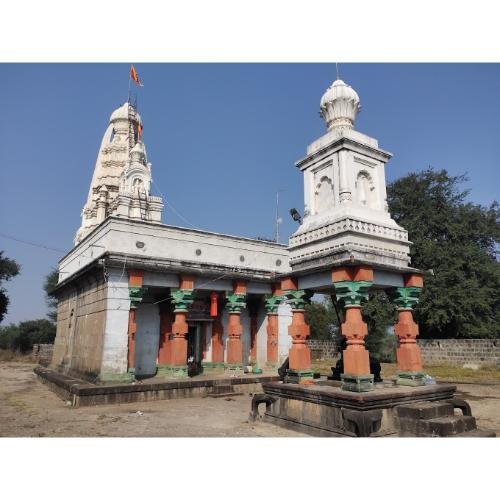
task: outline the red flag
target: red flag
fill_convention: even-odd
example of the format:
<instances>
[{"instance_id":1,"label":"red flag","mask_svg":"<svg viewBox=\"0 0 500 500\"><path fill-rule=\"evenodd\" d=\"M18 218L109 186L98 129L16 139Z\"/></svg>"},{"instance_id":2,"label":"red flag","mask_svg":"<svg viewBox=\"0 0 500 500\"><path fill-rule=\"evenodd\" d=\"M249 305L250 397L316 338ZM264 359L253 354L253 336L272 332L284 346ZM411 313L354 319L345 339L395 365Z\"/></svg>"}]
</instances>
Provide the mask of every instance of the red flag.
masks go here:
<instances>
[{"instance_id":1,"label":"red flag","mask_svg":"<svg viewBox=\"0 0 500 500\"><path fill-rule=\"evenodd\" d=\"M130 78L138 85L142 87L143 87L143 85L139 78L137 71L136 71L134 66L132 63L130 70Z\"/></svg>"},{"instance_id":2,"label":"red flag","mask_svg":"<svg viewBox=\"0 0 500 500\"><path fill-rule=\"evenodd\" d=\"M143 128L141 123L138 123L138 134L139 138L143 138L142 137Z\"/></svg>"}]
</instances>

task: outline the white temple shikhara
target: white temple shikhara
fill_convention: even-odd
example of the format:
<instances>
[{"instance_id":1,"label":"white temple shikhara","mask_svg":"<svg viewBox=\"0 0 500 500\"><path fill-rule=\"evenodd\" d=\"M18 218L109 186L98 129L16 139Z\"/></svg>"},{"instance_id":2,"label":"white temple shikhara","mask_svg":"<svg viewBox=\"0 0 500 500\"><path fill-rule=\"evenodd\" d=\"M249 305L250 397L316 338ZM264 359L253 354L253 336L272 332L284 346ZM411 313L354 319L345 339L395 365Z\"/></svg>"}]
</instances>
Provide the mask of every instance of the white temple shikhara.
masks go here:
<instances>
[{"instance_id":1,"label":"white temple shikhara","mask_svg":"<svg viewBox=\"0 0 500 500\"><path fill-rule=\"evenodd\" d=\"M113 112L101 144L75 247L59 262L60 281L55 293L59 299L57 335L52 366L60 371L103 382L131 380L139 376L186 377L188 356L203 370L239 370L248 365L273 370L289 356L288 380L304 384L312 383L310 351L305 342L310 332L304 317L304 306L314 293L333 294L346 313L342 331L348 342L344 355L344 390L365 391L374 389L364 342L367 331L360 310L371 288L389 289L401 312L395 330L400 339L398 358L401 384L420 384L423 376L416 338L418 330L411 313L423 286L422 273L410 267L408 232L396 224L387 210L384 168L391 155L378 147L378 141L353 129L360 107L358 94L341 80L334 81L320 100L320 113L326 123L328 132L308 146L306 157L296 163L304 176L304 219L297 231L291 236L289 246L264 241L166 225L161 222L162 198L150 195L151 168L142 139L142 121L135 108L128 102Z\"/></svg>"},{"instance_id":2,"label":"white temple shikhara","mask_svg":"<svg viewBox=\"0 0 500 500\"><path fill-rule=\"evenodd\" d=\"M109 120L109 124L103 137L97 159L87 201L82 211L82 223L75 237L75 244L79 243L82 239L109 216L114 216L153 222L161 222L163 205L161 197L150 195L151 175L151 164L147 161L146 149L141 137L142 125L141 117L131 103L127 102L112 113Z\"/></svg>"}]
</instances>

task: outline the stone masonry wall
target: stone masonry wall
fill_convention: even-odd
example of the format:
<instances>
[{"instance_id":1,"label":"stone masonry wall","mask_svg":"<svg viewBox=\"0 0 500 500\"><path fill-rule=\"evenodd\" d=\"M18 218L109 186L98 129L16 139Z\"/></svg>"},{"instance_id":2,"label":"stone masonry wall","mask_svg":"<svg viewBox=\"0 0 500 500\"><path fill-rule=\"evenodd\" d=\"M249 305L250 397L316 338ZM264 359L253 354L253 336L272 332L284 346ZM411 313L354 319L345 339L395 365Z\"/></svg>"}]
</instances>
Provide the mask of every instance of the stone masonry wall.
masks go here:
<instances>
[{"instance_id":1,"label":"stone masonry wall","mask_svg":"<svg viewBox=\"0 0 500 500\"><path fill-rule=\"evenodd\" d=\"M106 314L106 305L107 287L104 279L100 276L96 279L89 276L65 291L58 295L58 306L57 329L51 366L62 371L93 375L99 374L102 360L102 348Z\"/></svg>"},{"instance_id":2,"label":"stone masonry wall","mask_svg":"<svg viewBox=\"0 0 500 500\"><path fill-rule=\"evenodd\" d=\"M467 364L472 365L480 365L485 364L494 365L500 368L500 340L490 339L418 339L418 344L421 348L423 363L429 365L442 363L462 366Z\"/></svg>"},{"instance_id":3,"label":"stone masonry wall","mask_svg":"<svg viewBox=\"0 0 500 500\"><path fill-rule=\"evenodd\" d=\"M490 339L418 339L418 345L420 346L424 365L443 364L449 364L458 366L469 365L481 365L485 364L494 365L500 368L500 340ZM307 343L311 350L311 356L313 360L335 358L339 353L338 343L334 340L314 340L308 340Z\"/></svg>"},{"instance_id":4,"label":"stone masonry wall","mask_svg":"<svg viewBox=\"0 0 500 500\"><path fill-rule=\"evenodd\" d=\"M34 344L32 352L32 358L34 362L39 364L43 366L47 366L51 363L54 348L54 344Z\"/></svg>"},{"instance_id":5,"label":"stone masonry wall","mask_svg":"<svg viewBox=\"0 0 500 500\"><path fill-rule=\"evenodd\" d=\"M335 340L324 340L310 339L306 342L311 351L311 359L315 360L324 359L331 359L336 357L339 353L339 346Z\"/></svg>"}]
</instances>

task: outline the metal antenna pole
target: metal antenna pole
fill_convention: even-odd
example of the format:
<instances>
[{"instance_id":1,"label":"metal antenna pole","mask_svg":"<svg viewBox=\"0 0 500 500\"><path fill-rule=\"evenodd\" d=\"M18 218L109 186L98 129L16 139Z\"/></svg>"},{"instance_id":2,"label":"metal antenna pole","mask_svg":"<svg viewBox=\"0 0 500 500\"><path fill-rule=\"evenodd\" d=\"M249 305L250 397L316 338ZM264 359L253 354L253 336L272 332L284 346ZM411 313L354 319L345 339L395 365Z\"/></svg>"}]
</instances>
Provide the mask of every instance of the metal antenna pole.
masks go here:
<instances>
[{"instance_id":1,"label":"metal antenna pole","mask_svg":"<svg viewBox=\"0 0 500 500\"><path fill-rule=\"evenodd\" d=\"M339 69L337 61L336 64L336 78L337 80L341 79L339 77Z\"/></svg>"}]
</instances>

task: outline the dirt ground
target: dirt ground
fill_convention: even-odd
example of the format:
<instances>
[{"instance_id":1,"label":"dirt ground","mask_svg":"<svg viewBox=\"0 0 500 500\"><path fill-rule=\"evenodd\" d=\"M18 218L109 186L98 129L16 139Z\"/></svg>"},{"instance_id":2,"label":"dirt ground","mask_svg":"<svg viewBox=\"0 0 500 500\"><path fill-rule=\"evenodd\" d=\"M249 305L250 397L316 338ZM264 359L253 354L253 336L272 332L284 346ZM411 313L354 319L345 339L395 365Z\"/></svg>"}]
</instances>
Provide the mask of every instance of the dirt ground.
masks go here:
<instances>
[{"instance_id":1,"label":"dirt ground","mask_svg":"<svg viewBox=\"0 0 500 500\"><path fill-rule=\"evenodd\" d=\"M197 398L155 401L147 403L134 403L76 408L65 406L64 402L39 381L33 372L34 364L11 362L0 362L0 437L93 437L97 436L122 437L306 437L306 435L262 422L255 424L246 422L250 411L251 395L234 396L229 402L222 398Z\"/></svg>"},{"instance_id":2,"label":"dirt ground","mask_svg":"<svg viewBox=\"0 0 500 500\"><path fill-rule=\"evenodd\" d=\"M251 395L236 396L228 401L223 398L196 398L77 408L67 407L63 401L38 380L33 372L34 364L11 362L0 362L0 437L88 437L102 436L117 437L308 437L303 434L262 422L255 424L247 422L250 407ZM494 430L500 437L500 385L459 384L458 395L469 402L479 427Z\"/></svg>"}]
</instances>

